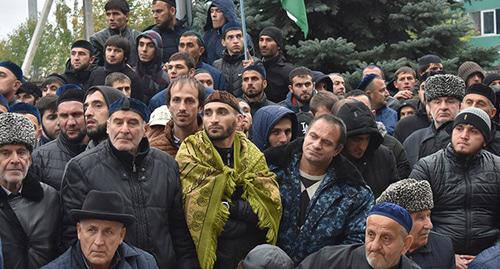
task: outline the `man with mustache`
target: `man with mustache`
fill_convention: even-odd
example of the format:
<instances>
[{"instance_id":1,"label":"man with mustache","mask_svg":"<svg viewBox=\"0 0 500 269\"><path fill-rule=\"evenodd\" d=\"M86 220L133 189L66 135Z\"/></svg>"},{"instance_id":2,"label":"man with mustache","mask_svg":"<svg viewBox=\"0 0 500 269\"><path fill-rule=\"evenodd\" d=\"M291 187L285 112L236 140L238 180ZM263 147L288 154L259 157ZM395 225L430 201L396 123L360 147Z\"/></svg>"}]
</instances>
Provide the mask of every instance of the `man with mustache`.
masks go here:
<instances>
[{"instance_id":1,"label":"man with mustache","mask_svg":"<svg viewBox=\"0 0 500 269\"><path fill-rule=\"evenodd\" d=\"M167 102L172 118L165 126L153 126L148 133L148 138L151 146L159 149L175 157L180 145L185 138L203 129L202 120L198 113L201 111L204 98L204 88L202 84L194 78L189 76L184 75L177 78L172 81L167 89L166 94Z\"/></svg>"},{"instance_id":2,"label":"man with mustache","mask_svg":"<svg viewBox=\"0 0 500 269\"><path fill-rule=\"evenodd\" d=\"M413 237L413 241L406 255L416 263L423 268L432 268L455 269L455 259L451 240L446 236L432 231L433 225L431 219L431 211L434 206L432 190L429 182L424 180L419 181L409 178L391 184L377 199L377 203L382 203L387 202L396 204L408 210L412 219L413 223L410 233Z\"/></svg>"},{"instance_id":3,"label":"man with mustache","mask_svg":"<svg viewBox=\"0 0 500 269\"><path fill-rule=\"evenodd\" d=\"M281 202L278 187L273 173L269 171L262 153L243 133L235 130L241 115L237 98L225 91L215 91L206 99L203 109L203 130L186 138L180 147L176 157L179 167L184 199L184 206L188 226L196 246L198 257L202 269L221 268L219 269L236 268L238 264L254 246L266 243L275 244L281 216Z\"/></svg>"},{"instance_id":4,"label":"man with mustache","mask_svg":"<svg viewBox=\"0 0 500 269\"><path fill-rule=\"evenodd\" d=\"M43 182L59 190L65 167L67 162L72 158L76 156L85 150L87 139L83 105L85 96L85 91L77 89L70 89L65 91L58 97L57 104L57 114L60 130L58 138L36 149L33 153L33 166L34 170L40 177Z\"/></svg>"},{"instance_id":5,"label":"man with mustache","mask_svg":"<svg viewBox=\"0 0 500 269\"><path fill-rule=\"evenodd\" d=\"M491 121L489 115L479 108L471 107L463 110L457 115L452 123L451 143L441 150L420 160L414 167L409 177L419 180L428 180L433 191L434 208L431 216L434 230L452 238L457 268L466 268L476 255L495 244L500 233L500 226L497 219L500 214L500 208L496 206L500 198L500 174L497 169L500 165L500 158L484 149L491 136Z\"/></svg>"},{"instance_id":6,"label":"man with mustache","mask_svg":"<svg viewBox=\"0 0 500 269\"><path fill-rule=\"evenodd\" d=\"M255 112L262 107L275 104L267 99L265 92L267 85L267 75L264 66L260 63L254 63L244 68L244 69L241 75L241 88L243 93L242 98L244 100L250 105L252 117L255 113Z\"/></svg>"},{"instance_id":7,"label":"man with mustache","mask_svg":"<svg viewBox=\"0 0 500 269\"><path fill-rule=\"evenodd\" d=\"M155 258L160 268L198 268L195 249L187 227L182 207L181 192L179 184L178 168L173 158L159 150L150 147L145 134L148 128L149 112L145 104L137 99L122 97L110 105L108 112L109 116L107 127L108 138L92 149L88 150L71 160L67 165L61 186L61 199L63 203L63 244L68 247L76 238L75 223L70 217L71 209L81 209L87 194L90 190L109 191L117 191L125 198L125 211L132 212L137 221L134 225L127 228L128 232L125 236L125 241L152 254Z\"/></svg>"},{"instance_id":8,"label":"man with mustache","mask_svg":"<svg viewBox=\"0 0 500 269\"><path fill-rule=\"evenodd\" d=\"M425 91L426 111L430 112L432 121L429 127L417 130L405 139L403 145L407 154L407 158L412 168L419 159L432 154L444 148L449 144L453 120L460 110L460 104L464 96L465 88L465 83L460 77L448 74L443 75L435 75L428 78L425 82Z\"/></svg>"},{"instance_id":9,"label":"man with mustache","mask_svg":"<svg viewBox=\"0 0 500 269\"><path fill-rule=\"evenodd\" d=\"M301 112L310 112L309 103L312 97L315 93L313 78L313 74L311 70L305 67L301 66L294 69L289 73L289 92L287 95L286 99L278 104L288 108L296 113Z\"/></svg>"}]
</instances>

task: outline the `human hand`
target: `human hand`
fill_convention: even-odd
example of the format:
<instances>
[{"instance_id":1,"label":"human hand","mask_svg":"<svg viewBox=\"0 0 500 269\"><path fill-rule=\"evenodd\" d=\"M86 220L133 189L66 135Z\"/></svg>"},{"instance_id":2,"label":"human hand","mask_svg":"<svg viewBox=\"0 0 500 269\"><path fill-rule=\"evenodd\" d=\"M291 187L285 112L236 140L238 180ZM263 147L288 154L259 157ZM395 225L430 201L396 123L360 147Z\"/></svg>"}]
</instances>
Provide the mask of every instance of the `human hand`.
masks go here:
<instances>
[{"instance_id":1,"label":"human hand","mask_svg":"<svg viewBox=\"0 0 500 269\"><path fill-rule=\"evenodd\" d=\"M467 269L469 264L470 264L475 257L476 256L466 255L455 255L456 267L458 269Z\"/></svg>"}]
</instances>

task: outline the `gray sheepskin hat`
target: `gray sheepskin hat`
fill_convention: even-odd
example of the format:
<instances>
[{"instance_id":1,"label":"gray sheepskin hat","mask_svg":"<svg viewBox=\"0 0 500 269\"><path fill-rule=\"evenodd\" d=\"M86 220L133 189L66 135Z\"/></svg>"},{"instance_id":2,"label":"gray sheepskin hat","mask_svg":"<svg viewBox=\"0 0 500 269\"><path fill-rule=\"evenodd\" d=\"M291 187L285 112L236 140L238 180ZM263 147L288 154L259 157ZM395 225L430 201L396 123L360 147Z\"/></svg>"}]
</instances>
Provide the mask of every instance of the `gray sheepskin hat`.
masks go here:
<instances>
[{"instance_id":1,"label":"gray sheepskin hat","mask_svg":"<svg viewBox=\"0 0 500 269\"><path fill-rule=\"evenodd\" d=\"M465 92L465 88L466 88L464 80L457 76L449 74L442 75L437 75L429 77L425 82L425 95L427 102L440 97L453 97L461 101L463 99Z\"/></svg>"},{"instance_id":2,"label":"gray sheepskin hat","mask_svg":"<svg viewBox=\"0 0 500 269\"><path fill-rule=\"evenodd\" d=\"M391 184L387 188L376 200L377 204L385 202L395 203L406 209L411 213L429 209L429 210L434 207L432 190L429 182L425 180L419 180L408 178Z\"/></svg>"},{"instance_id":3,"label":"gray sheepskin hat","mask_svg":"<svg viewBox=\"0 0 500 269\"><path fill-rule=\"evenodd\" d=\"M36 143L35 132L35 128L32 122L26 118L22 115L17 113L11 113L9 112L0 114L0 146L11 144L22 144L26 145L29 151L32 151Z\"/></svg>"}]
</instances>

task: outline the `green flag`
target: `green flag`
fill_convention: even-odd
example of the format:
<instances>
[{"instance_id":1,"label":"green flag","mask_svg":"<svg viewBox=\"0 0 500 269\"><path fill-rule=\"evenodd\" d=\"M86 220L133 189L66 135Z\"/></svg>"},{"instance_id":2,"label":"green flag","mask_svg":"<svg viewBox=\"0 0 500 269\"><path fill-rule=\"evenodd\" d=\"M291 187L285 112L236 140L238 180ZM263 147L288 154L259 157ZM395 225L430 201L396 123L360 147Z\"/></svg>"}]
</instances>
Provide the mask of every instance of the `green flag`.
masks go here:
<instances>
[{"instance_id":1,"label":"green flag","mask_svg":"<svg viewBox=\"0 0 500 269\"><path fill-rule=\"evenodd\" d=\"M307 38L309 27L308 28L307 14L305 6L304 0L281 0L282 5L285 10L286 10L287 14L301 29L304 34L304 37Z\"/></svg>"}]
</instances>

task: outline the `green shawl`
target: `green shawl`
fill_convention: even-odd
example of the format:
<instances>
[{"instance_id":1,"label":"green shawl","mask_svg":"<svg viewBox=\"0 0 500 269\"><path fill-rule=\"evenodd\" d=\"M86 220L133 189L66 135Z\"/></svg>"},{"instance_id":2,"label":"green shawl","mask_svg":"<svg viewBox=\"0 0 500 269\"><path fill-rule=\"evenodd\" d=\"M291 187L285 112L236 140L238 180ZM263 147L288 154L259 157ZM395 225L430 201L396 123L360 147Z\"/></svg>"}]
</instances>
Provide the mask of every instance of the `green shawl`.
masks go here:
<instances>
[{"instance_id":1,"label":"green shawl","mask_svg":"<svg viewBox=\"0 0 500 269\"><path fill-rule=\"evenodd\" d=\"M234 169L224 165L220 155L211 142L205 131L200 131L184 140L180 147L176 157L179 166L185 213L188 226L195 245L199 261L202 269L211 269L215 263L216 257L217 239L223 230L223 226L229 217L229 211L222 201L229 201L237 185L243 188L242 199L248 201L252 209L258 217L258 228L267 229L267 243L276 244L277 237L282 210L279 188L276 182L275 174L269 171L263 153L240 132L236 132L234 139Z\"/></svg>"}]
</instances>

